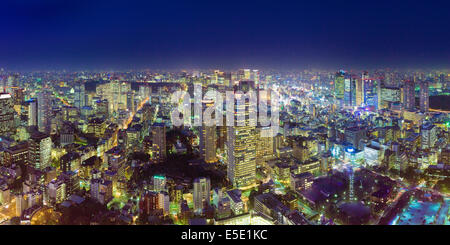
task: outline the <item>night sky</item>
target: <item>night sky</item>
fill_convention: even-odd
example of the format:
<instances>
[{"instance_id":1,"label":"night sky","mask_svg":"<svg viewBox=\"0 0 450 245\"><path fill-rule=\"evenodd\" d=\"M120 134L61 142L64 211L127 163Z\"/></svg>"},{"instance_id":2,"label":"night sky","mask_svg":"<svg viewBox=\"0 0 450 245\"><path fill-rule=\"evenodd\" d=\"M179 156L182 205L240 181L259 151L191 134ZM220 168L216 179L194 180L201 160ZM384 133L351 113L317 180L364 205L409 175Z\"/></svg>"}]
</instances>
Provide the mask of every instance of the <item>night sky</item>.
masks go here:
<instances>
[{"instance_id":1,"label":"night sky","mask_svg":"<svg viewBox=\"0 0 450 245\"><path fill-rule=\"evenodd\" d=\"M161 69L204 68L234 69L244 67L265 69L342 68L448 68L450 63L450 1L300 1L188 1L165 0L155 1L91 1L81 0L73 1L3 0L1 4L0 25L0 67L19 70L36 69L124 69L147 68Z\"/></svg>"}]
</instances>

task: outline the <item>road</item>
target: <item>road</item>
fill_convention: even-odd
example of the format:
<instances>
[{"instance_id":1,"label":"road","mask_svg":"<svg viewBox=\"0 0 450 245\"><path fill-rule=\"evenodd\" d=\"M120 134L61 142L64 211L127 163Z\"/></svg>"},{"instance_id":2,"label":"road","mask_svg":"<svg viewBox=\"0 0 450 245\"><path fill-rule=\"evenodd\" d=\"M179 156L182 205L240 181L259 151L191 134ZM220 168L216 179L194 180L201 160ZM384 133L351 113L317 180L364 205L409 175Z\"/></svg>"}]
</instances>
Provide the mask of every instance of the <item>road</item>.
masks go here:
<instances>
[{"instance_id":1,"label":"road","mask_svg":"<svg viewBox=\"0 0 450 245\"><path fill-rule=\"evenodd\" d=\"M14 197L13 196L11 202L8 203L10 204L7 204L0 206L0 223L2 223L2 225L4 221L11 219L11 218L16 216L16 201Z\"/></svg>"}]
</instances>

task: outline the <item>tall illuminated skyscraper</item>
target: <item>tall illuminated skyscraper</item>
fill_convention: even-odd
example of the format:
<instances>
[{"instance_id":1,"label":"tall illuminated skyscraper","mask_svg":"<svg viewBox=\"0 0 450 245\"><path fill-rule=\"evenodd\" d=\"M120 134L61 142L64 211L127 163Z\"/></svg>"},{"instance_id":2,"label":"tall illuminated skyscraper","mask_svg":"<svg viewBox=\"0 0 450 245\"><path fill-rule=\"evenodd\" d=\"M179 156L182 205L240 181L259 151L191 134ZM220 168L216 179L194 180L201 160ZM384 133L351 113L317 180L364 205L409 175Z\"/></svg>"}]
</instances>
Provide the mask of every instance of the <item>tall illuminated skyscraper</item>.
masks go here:
<instances>
[{"instance_id":1,"label":"tall illuminated skyscraper","mask_svg":"<svg viewBox=\"0 0 450 245\"><path fill-rule=\"evenodd\" d=\"M13 99L9 93L0 93L0 134L13 133L14 129L14 116Z\"/></svg>"},{"instance_id":2,"label":"tall illuminated skyscraper","mask_svg":"<svg viewBox=\"0 0 450 245\"><path fill-rule=\"evenodd\" d=\"M40 92L39 92L37 96L38 110L38 125L39 131L46 133L50 133L51 129L51 94L48 90L44 90Z\"/></svg>"},{"instance_id":3,"label":"tall illuminated skyscraper","mask_svg":"<svg viewBox=\"0 0 450 245\"><path fill-rule=\"evenodd\" d=\"M346 74L344 77L344 105L349 106L356 106L356 80L352 75Z\"/></svg>"},{"instance_id":4,"label":"tall illuminated skyscraper","mask_svg":"<svg viewBox=\"0 0 450 245\"><path fill-rule=\"evenodd\" d=\"M165 191L166 189L166 180L165 176L159 175L154 175L153 178L153 190L156 192Z\"/></svg>"},{"instance_id":5,"label":"tall illuminated skyscraper","mask_svg":"<svg viewBox=\"0 0 450 245\"><path fill-rule=\"evenodd\" d=\"M75 84L74 89L74 106L80 109L81 108L84 106L85 106L85 86L83 83L79 82Z\"/></svg>"},{"instance_id":6,"label":"tall illuminated skyscraper","mask_svg":"<svg viewBox=\"0 0 450 245\"><path fill-rule=\"evenodd\" d=\"M46 168L50 166L51 162L51 155L52 143L51 139L49 135L41 132L34 132L30 138L29 147L29 152L30 156L29 163L34 167L41 170Z\"/></svg>"},{"instance_id":7,"label":"tall illuminated skyscraper","mask_svg":"<svg viewBox=\"0 0 450 245\"><path fill-rule=\"evenodd\" d=\"M429 92L428 83L429 82L425 81L421 83L420 84L420 111L423 112L428 112L429 110Z\"/></svg>"},{"instance_id":8,"label":"tall illuminated skyscraper","mask_svg":"<svg viewBox=\"0 0 450 245\"><path fill-rule=\"evenodd\" d=\"M159 161L163 161L167 157L166 148L166 128L164 124L162 123L154 123L152 126L152 135L153 149L153 153L156 155L152 156Z\"/></svg>"},{"instance_id":9,"label":"tall illuminated skyscraper","mask_svg":"<svg viewBox=\"0 0 450 245\"><path fill-rule=\"evenodd\" d=\"M201 153L205 161L205 162L210 163L217 161L216 154L216 127L214 126L207 126L203 125L201 128L201 134L200 143Z\"/></svg>"},{"instance_id":10,"label":"tall illuminated skyscraper","mask_svg":"<svg viewBox=\"0 0 450 245\"><path fill-rule=\"evenodd\" d=\"M344 99L344 82L345 72L343 71L338 71L335 76L334 87L334 94L336 99L340 100Z\"/></svg>"},{"instance_id":11,"label":"tall illuminated skyscraper","mask_svg":"<svg viewBox=\"0 0 450 245\"><path fill-rule=\"evenodd\" d=\"M362 77L363 95L363 103L367 106L373 106L376 110L378 107L378 101L379 97L378 90L378 81L375 79L369 78L368 74L364 74Z\"/></svg>"},{"instance_id":12,"label":"tall illuminated skyscraper","mask_svg":"<svg viewBox=\"0 0 450 245\"><path fill-rule=\"evenodd\" d=\"M405 109L409 110L413 110L415 107L415 86L414 81L410 80L406 80L408 81L405 81L403 89L403 101Z\"/></svg>"},{"instance_id":13,"label":"tall illuminated skyscraper","mask_svg":"<svg viewBox=\"0 0 450 245\"><path fill-rule=\"evenodd\" d=\"M200 128L200 150L205 162L210 163L216 162L217 161L216 154L216 126L206 126L204 123ZM209 102L210 101L205 101L204 100L203 105L204 110L209 107L214 106L214 105L213 101Z\"/></svg>"},{"instance_id":14,"label":"tall illuminated skyscraper","mask_svg":"<svg viewBox=\"0 0 450 245\"><path fill-rule=\"evenodd\" d=\"M227 159L228 163L227 170L228 179L232 183L234 187L245 187L254 184L256 179L256 141L256 126L250 126L252 125L256 125L256 122L251 122L257 118L250 118L249 115L253 109L250 105L250 101L248 100L240 105L235 105L235 111L236 119L240 113L245 113L245 126L227 126ZM254 85L253 81L240 81L238 90L246 93L254 89ZM238 100L241 94L235 93L236 100Z\"/></svg>"},{"instance_id":15,"label":"tall illuminated skyscraper","mask_svg":"<svg viewBox=\"0 0 450 245\"><path fill-rule=\"evenodd\" d=\"M202 177L200 178L196 178L193 183L193 202L194 212L198 213L202 213L204 207L210 203L210 192L211 188L210 179L208 178Z\"/></svg>"},{"instance_id":16,"label":"tall illuminated skyscraper","mask_svg":"<svg viewBox=\"0 0 450 245\"><path fill-rule=\"evenodd\" d=\"M255 82L255 87L259 87L260 79L260 75L259 70L253 70L251 71L250 80L251 80Z\"/></svg>"}]
</instances>

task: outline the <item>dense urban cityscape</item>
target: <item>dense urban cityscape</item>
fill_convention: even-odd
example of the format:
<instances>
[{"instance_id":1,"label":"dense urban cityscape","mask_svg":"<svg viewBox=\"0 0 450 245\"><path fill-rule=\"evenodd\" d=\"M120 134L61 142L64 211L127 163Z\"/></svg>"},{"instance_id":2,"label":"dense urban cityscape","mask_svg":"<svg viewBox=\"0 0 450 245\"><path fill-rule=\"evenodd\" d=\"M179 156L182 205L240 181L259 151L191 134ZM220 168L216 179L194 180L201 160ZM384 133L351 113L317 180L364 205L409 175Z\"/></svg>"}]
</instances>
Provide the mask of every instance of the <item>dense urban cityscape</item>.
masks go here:
<instances>
[{"instance_id":1,"label":"dense urban cityscape","mask_svg":"<svg viewBox=\"0 0 450 245\"><path fill-rule=\"evenodd\" d=\"M450 71L425 69L321 70L314 69L291 71L261 70L244 68L236 70L189 70L167 71L148 70L122 71L48 71L22 72L0 69L0 220L1 224L40 225L94 225L99 224L142 225L335 225L412 225L449 224L450 186ZM277 118L278 127L251 122L251 113L262 114L261 107L251 107L251 92L257 93L257 102L268 101L267 111ZM209 91L232 94L245 93L244 104L224 104L206 95ZM210 125L198 118L207 110L214 111L215 124ZM221 123L229 112L233 118L243 116L244 125ZM183 112L184 125L175 125L173 119L175 108ZM172 99L176 92L186 94L188 99ZM194 95L199 87L202 95ZM262 133L270 130L269 136Z\"/></svg>"}]
</instances>

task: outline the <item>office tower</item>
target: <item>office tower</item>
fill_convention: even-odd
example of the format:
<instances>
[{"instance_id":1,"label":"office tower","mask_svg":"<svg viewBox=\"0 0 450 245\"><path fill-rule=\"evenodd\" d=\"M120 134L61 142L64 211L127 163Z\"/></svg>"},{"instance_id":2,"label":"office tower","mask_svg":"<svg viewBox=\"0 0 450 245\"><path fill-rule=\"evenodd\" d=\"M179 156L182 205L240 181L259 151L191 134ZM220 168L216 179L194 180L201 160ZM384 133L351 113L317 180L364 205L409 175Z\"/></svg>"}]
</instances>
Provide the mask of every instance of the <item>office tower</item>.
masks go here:
<instances>
[{"instance_id":1,"label":"office tower","mask_svg":"<svg viewBox=\"0 0 450 245\"><path fill-rule=\"evenodd\" d=\"M364 87L363 85L364 77L361 79L357 79L356 82L356 105L358 106L362 106L364 102Z\"/></svg>"},{"instance_id":2,"label":"office tower","mask_svg":"<svg viewBox=\"0 0 450 245\"><path fill-rule=\"evenodd\" d=\"M6 93L11 93L13 92L13 88L16 86L17 82L17 74L13 75L8 76L7 83L6 81L6 86L4 87L4 91L8 92Z\"/></svg>"},{"instance_id":3,"label":"office tower","mask_svg":"<svg viewBox=\"0 0 450 245\"><path fill-rule=\"evenodd\" d=\"M334 94L336 99L340 100L344 99L344 92L345 76L345 72L341 70L342 71L337 72L335 76L334 87Z\"/></svg>"},{"instance_id":4,"label":"office tower","mask_svg":"<svg viewBox=\"0 0 450 245\"><path fill-rule=\"evenodd\" d=\"M28 150L28 144L25 140L25 142L21 142L16 145L9 147L4 150L3 157L3 161L2 165L8 167L12 165L19 165L23 166L27 164L28 164L29 151Z\"/></svg>"},{"instance_id":5,"label":"office tower","mask_svg":"<svg viewBox=\"0 0 450 245\"><path fill-rule=\"evenodd\" d=\"M203 119L203 124L200 128L200 150L205 162L210 163L216 162L217 161L216 154L216 127L215 125L211 126L206 126L204 121ZM214 106L214 102L212 101L204 101L203 104L203 111L207 110L206 109Z\"/></svg>"},{"instance_id":6,"label":"office tower","mask_svg":"<svg viewBox=\"0 0 450 245\"><path fill-rule=\"evenodd\" d=\"M124 110L128 109L132 109L131 106L132 105L127 102L130 100L131 86L131 84L130 83L122 82L120 85L120 90L119 105L119 109Z\"/></svg>"},{"instance_id":7,"label":"office tower","mask_svg":"<svg viewBox=\"0 0 450 245\"><path fill-rule=\"evenodd\" d=\"M160 175L156 175L152 177L153 179L153 190L156 192L165 191L166 189L166 180L165 176Z\"/></svg>"},{"instance_id":8,"label":"office tower","mask_svg":"<svg viewBox=\"0 0 450 245\"><path fill-rule=\"evenodd\" d=\"M216 154L216 127L214 126L207 126L203 125L202 127L201 125L201 132L200 143L201 153L206 163L212 163L217 161Z\"/></svg>"},{"instance_id":9,"label":"office tower","mask_svg":"<svg viewBox=\"0 0 450 245\"><path fill-rule=\"evenodd\" d=\"M50 134L51 128L51 94L49 91L45 90L40 92L39 92L37 97L38 113L38 125L39 131Z\"/></svg>"},{"instance_id":10,"label":"office tower","mask_svg":"<svg viewBox=\"0 0 450 245\"><path fill-rule=\"evenodd\" d=\"M168 193L164 191L162 191L158 193L158 197L157 206L158 209L162 210L164 215L168 215L170 210L170 198Z\"/></svg>"},{"instance_id":11,"label":"office tower","mask_svg":"<svg viewBox=\"0 0 450 245\"><path fill-rule=\"evenodd\" d=\"M151 96L152 91L151 86L145 85L140 85L139 88L138 96L142 99L144 99L150 96Z\"/></svg>"},{"instance_id":12,"label":"office tower","mask_svg":"<svg viewBox=\"0 0 450 245\"><path fill-rule=\"evenodd\" d=\"M428 112L429 110L429 90L428 85L429 87L428 81L423 81L425 82L420 83L420 111L423 112Z\"/></svg>"},{"instance_id":13,"label":"office tower","mask_svg":"<svg viewBox=\"0 0 450 245\"><path fill-rule=\"evenodd\" d=\"M273 143L274 141L272 137L261 137L263 131L267 130L271 130L270 127L258 127L257 130L256 152L256 162L257 166L261 166L266 161L271 159L273 155Z\"/></svg>"},{"instance_id":14,"label":"office tower","mask_svg":"<svg viewBox=\"0 0 450 245\"><path fill-rule=\"evenodd\" d=\"M72 195L78 192L80 188L80 179L78 173L73 171L62 172L61 176L66 184L66 192L68 195Z\"/></svg>"},{"instance_id":15,"label":"office tower","mask_svg":"<svg viewBox=\"0 0 450 245\"><path fill-rule=\"evenodd\" d=\"M259 70L252 70L251 73L250 80L254 81L255 83L255 87L258 88L260 83L260 75Z\"/></svg>"},{"instance_id":16,"label":"office tower","mask_svg":"<svg viewBox=\"0 0 450 245\"><path fill-rule=\"evenodd\" d=\"M95 103L95 113L97 117L105 119L108 118L109 112L109 105L108 100L104 99L105 100L97 100Z\"/></svg>"},{"instance_id":17,"label":"office tower","mask_svg":"<svg viewBox=\"0 0 450 245\"><path fill-rule=\"evenodd\" d=\"M24 89L16 87L15 87L12 92L13 97L14 105L19 105L23 102L25 97L24 93Z\"/></svg>"},{"instance_id":18,"label":"office tower","mask_svg":"<svg viewBox=\"0 0 450 245\"><path fill-rule=\"evenodd\" d=\"M85 87L84 83L78 82L77 82L74 87L74 106L78 108L79 109L85 106Z\"/></svg>"},{"instance_id":19,"label":"office tower","mask_svg":"<svg viewBox=\"0 0 450 245\"><path fill-rule=\"evenodd\" d=\"M158 161L162 161L167 158L166 147L166 128L164 124L162 123L154 123L152 126L152 133L153 151L154 154L152 157Z\"/></svg>"},{"instance_id":20,"label":"office tower","mask_svg":"<svg viewBox=\"0 0 450 245\"><path fill-rule=\"evenodd\" d=\"M410 110L416 109L415 108L415 86L414 81L410 80L406 80L408 81L405 81L403 89L403 102L405 109Z\"/></svg>"},{"instance_id":21,"label":"office tower","mask_svg":"<svg viewBox=\"0 0 450 245\"><path fill-rule=\"evenodd\" d=\"M15 128L14 121L14 115L13 100L10 94L8 93L0 93L0 134L2 135L7 134L14 133Z\"/></svg>"},{"instance_id":22,"label":"office tower","mask_svg":"<svg viewBox=\"0 0 450 245\"><path fill-rule=\"evenodd\" d=\"M245 102L240 105L235 104L235 121L240 116L245 116L245 121L244 119L245 126L227 126L227 159L228 163L227 170L228 179L232 183L234 187L242 187L252 185L255 183L256 169L256 127L256 122L252 121L257 119L249 116L254 108L250 104L250 100L245 100ZM254 84L250 81L241 81L238 86L240 91L247 93L251 90L254 90ZM235 93L236 101L243 95Z\"/></svg>"},{"instance_id":23,"label":"office tower","mask_svg":"<svg viewBox=\"0 0 450 245\"><path fill-rule=\"evenodd\" d=\"M90 186L90 193L92 198L102 204L105 204L112 200L113 196L113 186L112 181L108 180L100 179L91 179Z\"/></svg>"},{"instance_id":24,"label":"office tower","mask_svg":"<svg viewBox=\"0 0 450 245\"><path fill-rule=\"evenodd\" d=\"M194 211L197 213L202 213L202 212L206 205L209 205L210 201L210 190L211 186L210 183L210 179L205 177L200 177L202 178L197 178L194 180L193 187L193 197Z\"/></svg>"},{"instance_id":25,"label":"office tower","mask_svg":"<svg viewBox=\"0 0 450 245\"><path fill-rule=\"evenodd\" d=\"M378 84L377 80L369 78L367 74L363 76L362 80L363 94L363 101L364 105L368 106L372 106L376 109L378 109L378 95L379 97L378 90Z\"/></svg>"},{"instance_id":26,"label":"office tower","mask_svg":"<svg viewBox=\"0 0 450 245\"><path fill-rule=\"evenodd\" d=\"M117 81L111 81L110 83L98 86L97 87L97 93L100 95L109 102L109 107L108 111L111 113L117 112L119 110L120 94L120 89L121 87L119 82Z\"/></svg>"},{"instance_id":27,"label":"office tower","mask_svg":"<svg viewBox=\"0 0 450 245\"><path fill-rule=\"evenodd\" d=\"M50 182L47 186L48 194L49 204L55 205L55 204L63 202L67 195L66 192L66 184L63 180L62 178L58 178L50 181Z\"/></svg>"},{"instance_id":28,"label":"office tower","mask_svg":"<svg viewBox=\"0 0 450 245\"><path fill-rule=\"evenodd\" d=\"M436 143L438 138L437 135L437 127L432 124L424 124L421 128L421 141L422 149L429 149L435 146L435 142Z\"/></svg>"},{"instance_id":29,"label":"office tower","mask_svg":"<svg viewBox=\"0 0 450 245\"><path fill-rule=\"evenodd\" d=\"M29 164L35 168L42 170L51 165L51 155L52 143L51 139L49 135L41 132L33 132L30 139L29 144L29 152L30 156L29 160Z\"/></svg>"},{"instance_id":30,"label":"office tower","mask_svg":"<svg viewBox=\"0 0 450 245\"><path fill-rule=\"evenodd\" d=\"M345 73L344 80L344 105L347 106L356 106L356 80L352 75L346 74Z\"/></svg>"},{"instance_id":31,"label":"office tower","mask_svg":"<svg viewBox=\"0 0 450 245\"><path fill-rule=\"evenodd\" d=\"M28 126L37 126L38 124L38 108L37 99L33 98L25 102L27 107L28 115Z\"/></svg>"},{"instance_id":32,"label":"office tower","mask_svg":"<svg viewBox=\"0 0 450 245\"><path fill-rule=\"evenodd\" d=\"M399 88L397 87L383 87L379 90L381 91L381 95L379 103L379 108L389 108L389 106L393 103L400 102L401 96L401 92Z\"/></svg>"},{"instance_id":33,"label":"office tower","mask_svg":"<svg viewBox=\"0 0 450 245\"><path fill-rule=\"evenodd\" d=\"M360 148L360 143L364 138L365 140L365 131L363 128L355 127L349 127L345 129L345 140L346 142L351 144L355 149L362 149L362 145Z\"/></svg>"}]
</instances>

